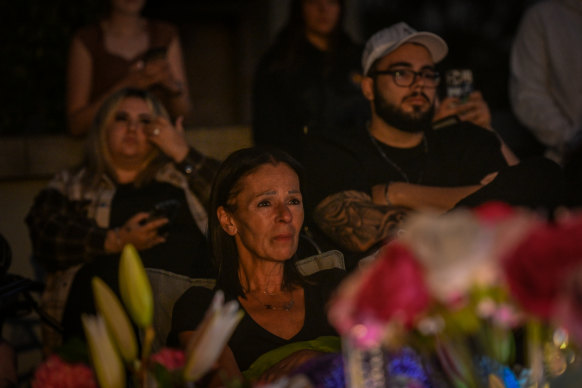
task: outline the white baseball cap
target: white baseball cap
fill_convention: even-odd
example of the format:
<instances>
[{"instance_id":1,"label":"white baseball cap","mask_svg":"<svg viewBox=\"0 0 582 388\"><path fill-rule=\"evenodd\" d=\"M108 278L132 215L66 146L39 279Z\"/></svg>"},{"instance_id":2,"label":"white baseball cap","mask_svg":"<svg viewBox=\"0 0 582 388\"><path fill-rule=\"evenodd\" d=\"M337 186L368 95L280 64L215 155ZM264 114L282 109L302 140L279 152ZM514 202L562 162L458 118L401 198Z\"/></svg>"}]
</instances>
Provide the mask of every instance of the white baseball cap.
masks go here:
<instances>
[{"instance_id":1,"label":"white baseball cap","mask_svg":"<svg viewBox=\"0 0 582 388\"><path fill-rule=\"evenodd\" d=\"M389 27L376 32L366 43L362 56L363 75L367 75L373 63L378 59L393 51L405 43L411 42L418 43L426 47L430 52L435 63L440 62L447 55L448 49L446 42L436 34L429 32L419 32L414 29L404 22L400 22Z\"/></svg>"}]
</instances>

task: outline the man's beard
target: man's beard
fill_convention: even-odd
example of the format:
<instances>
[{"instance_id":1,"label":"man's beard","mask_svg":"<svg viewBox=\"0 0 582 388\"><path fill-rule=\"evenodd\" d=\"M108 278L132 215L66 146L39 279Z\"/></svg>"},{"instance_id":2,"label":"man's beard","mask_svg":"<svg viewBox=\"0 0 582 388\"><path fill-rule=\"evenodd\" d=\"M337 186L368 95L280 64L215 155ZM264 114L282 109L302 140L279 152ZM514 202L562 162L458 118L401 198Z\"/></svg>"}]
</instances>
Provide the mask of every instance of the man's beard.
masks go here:
<instances>
[{"instance_id":1,"label":"man's beard","mask_svg":"<svg viewBox=\"0 0 582 388\"><path fill-rule=\"evenodd\" d=\"M375 113L388 124L402 131L412 133L418 133L430 129L432 125L432 121L434 114L434 104L425 112L419 111L420 107L414 107L414 111L408 114L398 107L386 101L378 90L375 81L374 83L374 102ZM428 99L423 93L415 92L408 97L420 95Z\"/></svg>"}]
</instances>

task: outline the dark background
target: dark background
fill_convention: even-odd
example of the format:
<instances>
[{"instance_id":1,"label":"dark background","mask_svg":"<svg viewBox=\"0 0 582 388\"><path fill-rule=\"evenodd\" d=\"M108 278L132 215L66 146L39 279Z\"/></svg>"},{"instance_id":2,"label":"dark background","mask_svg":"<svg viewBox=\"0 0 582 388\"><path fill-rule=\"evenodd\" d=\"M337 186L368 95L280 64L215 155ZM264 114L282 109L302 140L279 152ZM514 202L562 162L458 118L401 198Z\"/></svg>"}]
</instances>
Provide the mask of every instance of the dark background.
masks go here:
<instances>
[{"instance_id":1,"label":"dark background","mask_svg":"<svg viewBox=\"0 0 582 388\"><path fill-rule=\"evenodd\" d=\"M144 11L145 16L167 20L177 25L180 31L194 109L187 121L189 127L204 126L250 124L250 98L254 66L274 37L272 15L286 11L287 2L279 0L149 0ZM3 2L0 9L3 19L1 26L3 53L0 65L1 98L0 111L0 136L66 133L64 117L65 72L68 47L73 32L81 26L95 21L102 15L104 0L26 0L19 2ZM521 136L522 132L510 111L507 91L509 51L514 34L524 10L537 0L496 0L477 2L458 0L427 1L423 0L352 0L349 17L360 27L353 38L362 42L378 29L402 20L419 30L429 30L442 36L450 46L449 56L441 64L442 70L453 67L467 67L473 69L476 87L481 90L492 111L496 128L513 143L513 136Z\"/></svg>"}]
</instances>

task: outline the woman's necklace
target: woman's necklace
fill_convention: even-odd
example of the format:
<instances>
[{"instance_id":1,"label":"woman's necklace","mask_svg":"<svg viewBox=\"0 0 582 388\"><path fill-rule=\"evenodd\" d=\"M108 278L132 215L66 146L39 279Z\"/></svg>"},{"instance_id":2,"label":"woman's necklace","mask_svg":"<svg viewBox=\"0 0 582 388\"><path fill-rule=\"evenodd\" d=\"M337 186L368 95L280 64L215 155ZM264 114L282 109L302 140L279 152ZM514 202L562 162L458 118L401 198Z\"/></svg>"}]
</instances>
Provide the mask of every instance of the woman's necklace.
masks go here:
<instances>
[{"instance_id":1,"label":"woman's necklace","mask_svg":"<svg viewBox=\"0 0 582 388\"><path fill-rule=\"evenodd\" d=\"M290 300L281 306L278 306L272 303L266 303L262 301L250 291L245 291L245 294L250 296L254 299L260 304L261 304L268 310L277 310L290 311L294 305L295 301L293 296L293 292L291 292ZM277 294L266 292L268 291L263 291L263 294L269 296L273 296Z\"/></svg>"},{"instance_id":2,"label":"woman's necklace","mask_svg":"<svg viewBox=\"0 0 582 388\"><path fill-rule=\"evenodd\" d=\"M410 180L408 176L401 167L388 157L372 134L368 130L368 134L373 144L378 152L384 160L398 172L407 183L410 183ZM416 183L418 184L421 183L426 165L426 157L428 154L428 146L426 136L422 136L422 140L424 148L423 150L425 159L424 162L425 166L420 172Z\"/></svg>"}]
</instances>

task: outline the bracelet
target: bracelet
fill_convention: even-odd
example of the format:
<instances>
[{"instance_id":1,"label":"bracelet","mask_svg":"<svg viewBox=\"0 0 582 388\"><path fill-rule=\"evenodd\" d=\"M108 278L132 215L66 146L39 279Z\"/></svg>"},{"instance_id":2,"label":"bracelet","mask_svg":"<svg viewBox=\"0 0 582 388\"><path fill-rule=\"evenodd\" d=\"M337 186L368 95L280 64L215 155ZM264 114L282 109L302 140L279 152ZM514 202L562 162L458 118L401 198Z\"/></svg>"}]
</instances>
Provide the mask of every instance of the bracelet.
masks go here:
<instances>
[{"instance_id":1,"label":"bracelet","mask_svg":"<svg viewBox=\"0 0 582 388\"><path fill-rule=\"evenodd\" d=\"M389 189L389 184L387 184L385 185L384 196L386 203L387 206L391 206L392 204L390 200L389 199L388 193Z\"/></svg>"}]
</instances>

